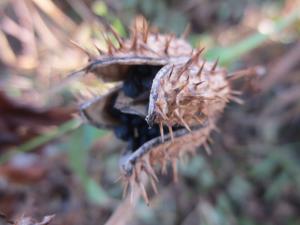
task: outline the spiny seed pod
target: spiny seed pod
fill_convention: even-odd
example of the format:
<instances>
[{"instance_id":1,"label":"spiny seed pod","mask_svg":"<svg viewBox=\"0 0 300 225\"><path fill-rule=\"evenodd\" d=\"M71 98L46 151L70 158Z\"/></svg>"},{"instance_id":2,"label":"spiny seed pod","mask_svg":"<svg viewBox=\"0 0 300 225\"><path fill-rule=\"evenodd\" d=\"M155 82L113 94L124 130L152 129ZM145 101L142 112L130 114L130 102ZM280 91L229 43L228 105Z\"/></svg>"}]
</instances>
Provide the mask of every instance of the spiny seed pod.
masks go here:
<instances>
[{"instance_id":1,"label":"spiny seed pod","mask_svg":"<svg viewBox=\"0 0 300 225\"><path fill-rule=\"evenodd\" d=\"M104 81L111 82L125 80L128 72L133 65L148 65L161 67L171 62L177 62L185 58L191 54L193 50L189 43L182 38L177 38L172 34L160 34L155 31L152 31L145 19L141 17L137 17L131 29L131 34L129 40L124 40L115 32L113 28L109 28L118 43L116 47L111 40L106 37L107 51L102 50L97 47L99 55L97 56L93 55L74 43L78 47L82 49L88 55L90 63L82 69L70 75L72 76L81 76L88 72L92 72Z\"/></svg>"},{"instance_id":2,"label":"spiny seed pod","mask_svg":"<svg viewBox=\"0 0 300 225\"><path fill-rule=\"evenodd\" d=\"M150 203L143 183L141 179L142 174L148 175L155 193L157 192L156 183L158 179L154 167L160 164L162 172L166 172L167 165L170 161L173 168L174 180L177 180L177 160L186 153L195 154L196 147L203 146L209 152L208 144L211 132L216 129L215 122L222 113L227 103L231 100L240 101L236 96L239 92L231 90L230 81L237 77L257 72L256 70L245 70L229 76L226 70L218 66L218 61L212 63L204 61L201 56L203 49L193 50L189 44L184 40L171 35L166 35L153 32L143 18L140 17L135 21L130 40L123 40L114 32L115 37L119 44L118 48L113 46L111 41L107 40L109 50L97 57L92 57L88 65L81 70L70 75L75 76L91 72L104 81L122 81L104 95L97 96L84 102L80 108L82 117L88 122L100 128L104 127L114 130L116 137L128 143L120 160L120 167L125 187L124 193L130 185L132 194L136 188L140 189L146 202Z\"/></svg>"}]
</instances>

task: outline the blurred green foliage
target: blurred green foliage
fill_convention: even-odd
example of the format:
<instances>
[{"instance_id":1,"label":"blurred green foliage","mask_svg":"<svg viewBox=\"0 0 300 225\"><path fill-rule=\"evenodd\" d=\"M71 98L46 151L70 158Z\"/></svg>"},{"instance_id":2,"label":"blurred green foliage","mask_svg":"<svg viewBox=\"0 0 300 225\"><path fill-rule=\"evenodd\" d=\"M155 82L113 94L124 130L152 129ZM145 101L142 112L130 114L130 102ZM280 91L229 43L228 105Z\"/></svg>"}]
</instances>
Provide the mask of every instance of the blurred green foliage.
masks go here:
<instances>
[{"instance_id":1,"label":"blurred green foliage","mask_svg":"<svg viewBox=\"0 0 300 225\"><path fill-rule=\"evenodd\" d=\"M263 146L262 156L252 164L253 155L257 147L249 146L238 150L243 154L247 154L248 159L242 161L243 165L238 161L226 155L214 156L214 159L209 159L201 154L190 159L188 165L180 164L180 173L187 183L192 182L191 187L184 183L185 192L181 194L187 200L196 200L204 204L194 205L194 209L208 214L202 216L203 224L232 224L251 225L258 224L241 211L238 217L234 211L246 204L257 186L267 187L262 194L262 201L267 203L275 201L285 194L286 189L300 190L299 160L295 155L300 143L289 143L281 146L271 145ZM82 125L78 128L79 121L71 120L49 133L42 135L27 143L14 149L13 153L20 151L30 151L54 139L64 136L62 142L61 149L66 149L68 155L70 167L76 174L83 186L90 201L101 206L107 204L110 195L121 196L121 189L110 190L106 191L100 183L89 175L87 171L87 166L90 150L96 141L105 135L106 131L96 129L88 125ZM130 19L136 15L132 12L137 9L147 17L152 19L152 23L166 31L171 31L178 34L182 33L187 23L187 19L182 12L169 8L165 1L155 0L151 1L145 0L124 0L125 12ZM209 60L220 59L221 64L231 66L233 62L238 60L244 55L263 44L271 35L256 33L228 47L214 47L207 50L205 57ZM167 215L173 213L176 209L176 201L172 198L160 201L160 206L152 210L146 207L143 203L139 203L136 213L138 218L146 224L155 224L164 220L164 224L172 224L176 222L173 215ZM128 34L122 21L114 15L103 1L95 1L92 7L93 13L106 19L120 35L124 37ZM299 8L295 8L293 12L286 17L274 20L274 32L281 32L299 20ZM215 38L208 33L192 34L189 39L195 47L199 42L211 45L215 43ZM110 158L103 159L103 166L115 176L118 172L116 167L117 157L112 154ZM198 198L214 195L215 206L205 205L206 201ZM220 17L227 17L227 9L222 6L220 10ZM294 218L287 224L295 225L300 223L299 218ZM1 157L1 162L8 160L12 153L10 153ZM159 211L164 213L164 218L159 218L159 214L155 212ZM170 195L177 194L174 190L170 190ZM226 168L221 171L215 171L221 168ZM271 223L260 223L266 225Z\"/></svg>"}]
</instances>

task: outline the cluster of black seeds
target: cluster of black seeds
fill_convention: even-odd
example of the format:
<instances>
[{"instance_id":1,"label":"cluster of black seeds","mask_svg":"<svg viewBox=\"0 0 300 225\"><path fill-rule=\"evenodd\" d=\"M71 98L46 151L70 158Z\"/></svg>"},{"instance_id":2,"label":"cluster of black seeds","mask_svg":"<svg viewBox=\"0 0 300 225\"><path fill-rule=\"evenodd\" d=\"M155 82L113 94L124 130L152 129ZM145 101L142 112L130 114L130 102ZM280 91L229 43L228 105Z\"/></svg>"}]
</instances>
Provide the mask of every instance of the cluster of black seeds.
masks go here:
<instances>
[{"instance_id":1,"label":"cluster of black seeds","mask_svg":"<svg viewBox=\"0 0 300 225\"><path fill-rule=\"evenodd\" d=\"M118 125L114 127L114 133L116 137L124 141L128 142L127 150L134 151L146 142L156 137L160 136L160 130L158 125L154 125L150 128L145 119L140 116L126 113L124 113L113 107L115 101L117 97L116 95L113 101L112 101L110 113L116 118L118 119L119 123ZM142 65L138 65L130 68L128 72L125 80L123 84L122 90L126 96L134 99L146 93L147 95L147 99L149 99L150 90L152 85L152 82L155 76L161 67L160 66ZM168 129L164 126L164 134L168 134ZM147 107L148 103L144 106ZM178 129L177 127L172 130Z\"/></svg>"},{"instance_id":2,"label":"cluster of black seeds","mask_svg":"<svg viewBox=\"0 0 300 225\"><path fill-rule=\"evenodd\" d=\"M137 97L143 93L148 92L150 91L152 84L152 82L155 76L159 70L160 70L161 66L143 65L138 65L130 68L128 72L122 88L123 91L126 96L133 98Z\"/></svg>"},{"instance_id":3,"label":"cluster of black seeds","mask_svg":"<svg viewBox=\"0 0 300 225\"><path fill-rule=\"evenodd\" d=\"M160 135L159 128L156 124L154 126L150 128L146 122L145 119L135 115L126 114L122 113L120 117L121 121L120 125L119 125L114 128L114 132L117 138L121 139L128 142L128 149L132 150L133 151L137 149L146 142Z\"/></svg>"},{"instance_id":4,"label":"cluster of black seeds","mask_svg":"<svg viewBox=\"0 0 300 225\"><path fill-rule=\"evenodd\" d=\"M137 115L123 113L116 109L113 110L114 115L117 116L119 121L120 121L119 125L114 128L114 132L117 138L128 142L128 149L133 151L139 148L143 144L148 141L160 135L159 129L160 128L156 125L150 128L146 122L145 119ZM151 88L153 79L161 67L159 66L142 65L138 65L130 68L126 76L122 89L125 95L131 98L135 98L147 92L148 99L149 97L149 92Z\"/></svg>"}]
</instances>

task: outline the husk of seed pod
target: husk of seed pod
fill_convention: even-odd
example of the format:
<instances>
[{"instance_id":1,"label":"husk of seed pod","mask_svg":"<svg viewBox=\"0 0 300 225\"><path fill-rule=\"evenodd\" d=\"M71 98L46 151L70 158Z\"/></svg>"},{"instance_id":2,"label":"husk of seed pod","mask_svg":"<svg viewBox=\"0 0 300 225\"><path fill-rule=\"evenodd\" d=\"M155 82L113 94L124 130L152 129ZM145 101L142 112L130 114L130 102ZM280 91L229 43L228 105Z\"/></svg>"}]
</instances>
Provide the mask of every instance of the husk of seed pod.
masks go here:
<instances>
[{"instance_id":1,"label":"husk of seed pod","mask_svg":"<svg viewBox=\"0 0 300 225\"><path fill-rule=\"evenodd\" d=\"M154 78L150 94L148 114L146 119L150 126L156 124L160 124L161 137L156 138L147 142L132 154L124 156L121 162L121 167L124 177L125 186L130 185L133 191L137 185L143 190L143 184L139 183L141 174L145 173L149 175L154 190L156 190L155 183L157 177L153 169L155 165L160 165L163 172L166 171L166 166L169 161L173 168L174 180L177 180L177 160L186 153L195 153L195 149L200 146L204 146L209 153L208 141L211 133L216 128L215 123L217 119L221 114L232 95L229 83L226 78L227 74L225 69L218 67L217 62L212 63L204 62L200 56L203 48L191 55L191 57L183 63L173 64L169 64L163 67ZM173 132L172 127L177 125L183 126L186 128ZM169 135L164 135L163 130L163 126L169 127ZM147 193L142 191L146 201L148 201Z\"/></svg>"},{"instance_id":2,"label":"husk of seed pod","mask_svg":"<svg viewBox=\"0 0 300 225\"><path fill-rule=\"evenodd\" d=\"M107 39L108 51L99 50L99 56L90 56L90 61L87 66L71 75L76 76L91 72L103 80L111 82L124 81L127 73L131 66L138 65L158 65L162 67L155 76L152 85L148 105L136 104L136 99L122 95L120 85L103 96L97 96L82 105L81 110L85 119L97 127L112 127L119 122L109 117L109 106L114 98L113 106L124 113L131 113L146 118L148 125L159 124L161 136L148 141L134 151L125 151L120 161L121 177L124 183L124 193L130 185L132 195L138 187L147 203L149 203L146 189L142 181L142 175L148 176L154 191L157 192L156 184L158 180L154 167L160 166L162 172L166 172L167 164L171 163L173 168L174 180L177 181L177 161L186 153L195 154L197 147L202 146L210 153L209 144L211 132L217 129L215 123L222 113L229 100L240 101L236 96L239 92L231 90L230 82L237 77L251 74L256 71L240 71L229 76L224 68L218 66L218 62L207 62L202 59L201 54L203 49L193 50L189 44L182 38L178 38L173 35L161 34L151 30L143 17L138 17L131 29L131 37L127 40L123 40L111 29L119 45L115 46ZM163 126L169 127L169 134L164 134ZM185 127L173 132L173 126ZM143 74L140 74L142 80Z\"/></svg>"},{"instance_id":3,"label":"husk of seed pod","mask_svg":"<svg viewBox=\"0 0 300 225\"><path fill-rule=\"evenodd\" d=\"M243 103L239 98L240 92L231 89L231 82L239 78L250 75L263 75L264 69L260 66L238 71L229 75L225 69L218 66L218 60L212 63L204 61L200 56L203 50L201 49L191 55L191 57L183 63L165 65L155 77L152 85L149 102L148 113L146 120L151 125L156 124L160 124L161 130L161 136L144 143L141 147L131 154L124 154L120 161L120 165L125 192L130 185L132 193L137 188L139 188L147 204L149 204L149 199L145 188L140 178L144 174L148 176L154 192L157 192L156 183L158 180L155 169L159 164L162 173L166 173L168 164L172 165L174 181L177 181L177 161L182 158L185 154L195 154L198 147L203 146L207 153L211 153L209 145L212 141L210 137L212 131L217 130L216 123L226 106L230 100L240 103ZM172 132L172 126L180 125L186 128ZM165 136L162 128L165 124L169 129L169 133Z\"/></svg>"},{"instance_id":4,"label":"husk of seed pod","mask_svg":"<svg viewBox=\"0 0 300 225\"><path fill-rule=\"evenodd\" d=\"M120 85L116 85L115 87L109 90L104 94L100 95L96 93L91 93L91 95L87 96L87 95L79 97L79 101L81 102L79 107L80 111L80 115L83 120L83 122L88 123L100 129L107 128L105 129L110 129L112 128L119 123L118 119L113 116L111 111L113 99L115 99L119 93L119 91L121 87Z\"/></svg>"},{"instance_id":5,"label":"husk of seed pod","mask_svg":"<svg viewBox=\"0 0 300 225\"><path fill-rule=\"evenodd\" d=\"M88 65L78 71L71 73L67 79L71 79L80 77L89 72L91 72L106 82L113 82L125 80L126 73L132 65L159 65L163 66L172 62L184 61L188 57L189 57L193 50L190 44L182 37L177 37L172 34L161 34L151 29L143 16L138 16L135 20L131 28L131 33L129 39L124 40L115 32L113 28L109 29L117 41L117 45L113 44L112 40L105 36L107 50L102 50L95 46L97 48L99 55L94 55L88 52L75 43L74 44L88 54L89 60Z\"/></svg>"},{"instance_id":6,"label":"husk of seed pod","mask_svg":"<svg viewBox=\"0 0 300 225\"><path fill-rule=\"evenodd\" d=\"M209 63L202 60L200 55L203 50L201 48L184 63L173 64L167 65L161 69L155 78L151 90L148 114L146 118L149 124L156 123L170 127L178 124L184 126L190 131L190 126L201 123L207 120L214 120L221 113L231 97L230 87L226 77L227 73L226 70L217 66L217 61L214 63Z\"/></svg>"},{"instance_id":7,"label":"husk of seed pod","mask_svg":"<svg viewBox=\"0 0 300 225\"><path fill-rule=\"evenodd\" d=\"M83 76L87 73L93 73L99 78L106 82L111 82L122 81L126 79L126 75L131 66L140 65L158 65L163 66L173 62L174 63L182 62L186 61L193 51L189 43L182 37L178 38L171 34L161 34L151 28L142 16L138 16L134 21L131 28L131 34L129 39L123 40L111 27L110 30L118 44L114 45L110 39L106 37L107 51L102 50L96 47L98 51L99 55L93 55L85 50L75 43L76 47L80 48L88 55L89 59L88 65L78 71L73 72L67 77L66 81ZM117 88L102 96L84 96L85 101L80 106L80 110L84 120L99 128L110 128L118 122L109 115L108 106L112 96L117 95L121 87L117 84ZM131 112L135 111L135 114L146 116L147 105L140 106L133 108L134 100L122 97L118 97L118 101L117 108L124 112ZM128 105L123 105L125 101ZM143 74L140 74L142 79Z\"/></svg>"}]
</instances>

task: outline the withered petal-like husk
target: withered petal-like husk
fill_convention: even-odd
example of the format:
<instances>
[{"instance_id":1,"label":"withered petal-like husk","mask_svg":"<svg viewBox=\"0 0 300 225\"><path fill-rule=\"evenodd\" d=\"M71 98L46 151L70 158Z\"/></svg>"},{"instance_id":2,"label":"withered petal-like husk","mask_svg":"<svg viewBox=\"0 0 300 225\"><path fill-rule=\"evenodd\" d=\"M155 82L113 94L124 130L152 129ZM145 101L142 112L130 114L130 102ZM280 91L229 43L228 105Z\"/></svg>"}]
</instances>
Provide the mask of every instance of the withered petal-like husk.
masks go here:
<instances>
[{"instance_id":1,"label":"withered petal-like husk","mask_svg":"<svg viewBox=\"0 0 300 225\"><path fill-rule=\"evenodd\" d=\"M143 118L145 118L147 114L147 108L148 102L147 104L148 98L145 99L146 96L141 96L141 98L135 99L125 96L126 95L122 92L120 92L118 96L114 105L115 108L124 113L135 115L137 115Z\"/></svg>"},{"instance_id":2,"label":"withered petal-like husk","mask_svg":"<svg viewBox=\"0 0 300 225\"><path fill-rule=\"evenodd\" d=\"M106 128L112 128L120 122L112 115L111 114L110 110L112 99L116 98L120 90L120 85L117 85L116 87L108 91L106 94L94 97L94 98L88 100L82 104L80 106L80 112L81 116L85 122L89 123L94 126L101 129Z\"/></svg>"},{"instance_id":3,"label":"withered petal-like husk","mask_svg":"<svg viewBox=\"0 0 300 225\"><path fill-rule=\"evenodd\" d=\"M216 129L215 124L207 122L205 125L198 125L194 127L191 127L191 132L183 128L173 132L173 137L169 134L165 135L163 142L159 136L145 143L141 146L133 153L129 155L124 154L120 161L121 171L125 177L130 177L135 169L139 164L147 163L147 167L152 167L157 164L161 164L162 165L161 161L171 161L174 159L178 159L182 154L187 152L194 153L196 148L197 147L202 145L207 142L210 135L213 130Z\"/></svg>"}]
</instances>

